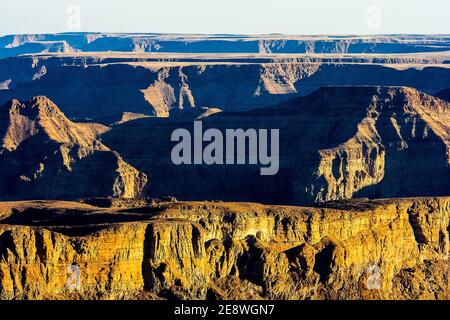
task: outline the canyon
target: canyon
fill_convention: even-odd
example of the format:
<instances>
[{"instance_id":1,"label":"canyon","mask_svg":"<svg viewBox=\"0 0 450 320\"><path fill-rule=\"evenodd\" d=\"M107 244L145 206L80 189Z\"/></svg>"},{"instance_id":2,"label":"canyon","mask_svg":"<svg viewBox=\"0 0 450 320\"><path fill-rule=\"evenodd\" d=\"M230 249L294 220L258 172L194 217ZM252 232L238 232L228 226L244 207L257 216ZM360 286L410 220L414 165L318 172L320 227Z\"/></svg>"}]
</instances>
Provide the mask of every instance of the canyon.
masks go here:
<instances>
[{"instance_id":1,"label":"canyon","mask_svg":"<svg viewBox=\"0 0 450 320\"><path fill-rule=\"evenodd\" d=\"M259 165L222 166L216 165L175 166L170 156L172 148L176 143L167 144L173 131L180 128L192 131L192 121L181 121L176 119L152 118L141 119L116 126L101 136L104 143L120 153L126 161L149 176L148 195L154 197L172 195L182 200L203 200L250 201L271 204L304 204L350 198L356 196L375 198L435 195L446 195L450 189L449 147L450 109L448 103L410 88L388 87L324 87L310 95L294 99L269 108L240 112L219 112L202 119L203 129L215 128L223 131L227 129L279 129L279 172L273 176L259 176Z\"/></svg>"},{"instance_id":2,"label":"canyon","mask_svg":"<svg viewBox=\"0 0 450 320\"><path fill-rule=\"evenodd\" d=\"M450 110L449 103L411 88L399 87L345 87L325 87L305 97L296 98L271 107L239 112L180 112L174 117L143 117L109 126L86 122L79 123L70 121L53 102L45 97L36 97L25 103L14 100L2 109L0 128L2 143L0 158L2 165L0 176L5 183L0 194L1 200L51 199L81 199L87 197L155 197L174 196L182 200L205 200L250 201L271 204L305 204L358 197L383 198L413 196L445 196L450 188L450 134ZM260 176L260 165L249 162L245 164L221 166L217 164L178 165L173 162L172 151L177 143L171 140L174 130L191 131L193 120L200 116L205 131L212 128L223 131L232 129L279 130L278 170L276 175ZM92 186L91 179L103 182Z\"/></svg>"},{"instance_id":3,"label":"canyon","mask_svg":"<svg viewBox=\"0 0 450 320\"><path fill-rule=\"evenodd\" d=\"M14 99L0 110L0 133L2 144L0 148L0 176L3 183L0 187L0 199L11 199L68 198L73 199L94 196L137 197L147 182L147 177L124 161L119 154L102 144L97 138L99 134L108 130L105 126L85 123L77 124L67 119L54 103L45 97L40 96L23 103ZM94 178L97 184L91 185Z\"/></svg>"},{"instance_id":4,"label":"canyon","mask_svg":"<svg viewBox=\"0 0 450 320\"><path fill-rule=\"evenodd\" d=\"M0 300L29 299L192 299L196 300L299 299L449 299L450 167L450 41L449 35L306 36L268 35L210 35L98 33L62 33L0 36L0 260ZM275 175L260 175L265 166L251 160L252 139L242 136L242 147L234 151L240 165L220 165L218 149L209 149L212 139L196 139L194 127L200 123L204 132L278 132L279 149L268 143L267 156L277 150ZM175 131L194 137L192 148L211 152L206 161L173 161L172 152L180 141L172 138Z\"/></svg>"}]
</instances>

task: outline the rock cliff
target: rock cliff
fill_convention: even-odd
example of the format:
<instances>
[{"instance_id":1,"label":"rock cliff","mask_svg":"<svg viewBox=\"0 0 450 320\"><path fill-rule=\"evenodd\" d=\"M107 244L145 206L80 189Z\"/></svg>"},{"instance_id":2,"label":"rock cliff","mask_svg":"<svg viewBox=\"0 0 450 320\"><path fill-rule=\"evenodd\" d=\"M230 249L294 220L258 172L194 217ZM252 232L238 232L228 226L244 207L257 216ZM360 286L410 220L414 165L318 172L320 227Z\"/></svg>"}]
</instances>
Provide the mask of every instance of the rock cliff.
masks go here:
<instances>
[{"instance_id":1,"label":"rock cliff","mask_svg":"<svg viewBox=\"0 0 450 320\"><path fill-rule=\"evenodd\" d=\"M450 188L450 174L449 157L450 107L448 103L411 88L395 87L325 87L305 97L295 98L270 108L239 112L220 112L203 119L203 129L216 128L223 132L227 129L280 129L280 170L276 176L259 176L259 165L237 165L231 166L209 165L173 165L170 156L174 143L169 143L172 131L180 127L193 132L192 121L171 121L167 119L148 118L121 125L102 135L102 141L122 155L124 159L143 172L153 177L147 194L156 197L172 195L182 200L200 200L251 201L273 204L302 204L363 196L373 198L447 195Z\"/></svg>"},{"instance_id":2,"label":"rock cliff","mask_svg":"<svg viewBox=\"0 0 450 320\"><path fill-rule=\"evenodd\" d=\"M46 97L39 96L23 103L15 99L0 109L0 161L1 165L0 178L4 183L0 186L0 199L31 199L42 198L51 199L55 198L76 199L91 196L139 197L147 181L146 175L141 173L123 160L117 152L111 150L100 142L97 137L108 130L105 126L93 123L86 123L78 124L68 120L55 104ZM91 181L98 181L94 186Z\"/></svg>"},{"instance_id":3,"label":"rock cliff","mask_svg":"<svg viewBox=\"0 0 450 320\"><path fill-rule=\"evenodd\" d=\"M171 109L170 118L151 117L140 114L125 114L110 127L93 123L75 123L68 119L50 99L43 97L36 97L25 103L14 100L0 109L1 164L0 176L6 183L0 186L0 198L4 200L35 199L79 199L87 197L117 197L134 198L143 196L162 197L170 195L182 200L252 201L273 204L304 204L363 196L372 198L447 195L450 181L450 112L449 103L410 88L396 87L325 87L305 97L292 99L272 107L242 112L222 112L217 108L196 108ZM222 130L243 128L280 129L280 170L276 176L259 176L260 165L211 166L205 165L174 165L171 159L171 150L175 143L170 140L173 130L183 128L192 131L193 119L202 119L204 129L215 128Z\"/></svg>"},{"instance_id":4,"label":"rock cliff","mask_svg":"<svg viewBox=\"0 0 450 320\"><path fill-rule=\"evenodd\" d=\"M85 204L65 202L28 202L0 203L0 299L7 299L230 299L449 299L449 229L450 197L382 200L357 200L327 203L320 207L301 207L267 206L251 203L196 202L169 203L123 210L93 207Z\"/></svg>"}]
</instances>

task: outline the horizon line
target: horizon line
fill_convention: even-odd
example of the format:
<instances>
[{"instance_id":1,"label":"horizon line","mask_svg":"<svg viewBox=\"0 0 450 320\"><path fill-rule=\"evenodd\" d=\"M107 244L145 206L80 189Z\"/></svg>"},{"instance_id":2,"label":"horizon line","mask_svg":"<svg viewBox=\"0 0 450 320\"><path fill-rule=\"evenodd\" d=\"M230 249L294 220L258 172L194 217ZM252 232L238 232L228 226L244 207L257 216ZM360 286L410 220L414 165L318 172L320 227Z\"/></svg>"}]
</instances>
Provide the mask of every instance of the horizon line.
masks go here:
<instances>
[{"instance_id":1,"label":"horizon line","mask_svg":"<svg viewBox=\"0 0 450 320\"><path fill-rule=\"evenodd\" d=\"M175 32L144 32L100 31L61 31L59 32L15 33L0 33L0 37L15 36L38 35L47 35L92 34L121 35L184 35L207 36L245 36L249 37L264 36L292 36L305 37L312 36L316 37L321 36L344 36L348 37L353 36L361 37L374 36L372 37L381 36L450 36L450 33L312 33L308 34L284 33L277 32L269 33L197 33Z\"/></svg>"}]
</instances>

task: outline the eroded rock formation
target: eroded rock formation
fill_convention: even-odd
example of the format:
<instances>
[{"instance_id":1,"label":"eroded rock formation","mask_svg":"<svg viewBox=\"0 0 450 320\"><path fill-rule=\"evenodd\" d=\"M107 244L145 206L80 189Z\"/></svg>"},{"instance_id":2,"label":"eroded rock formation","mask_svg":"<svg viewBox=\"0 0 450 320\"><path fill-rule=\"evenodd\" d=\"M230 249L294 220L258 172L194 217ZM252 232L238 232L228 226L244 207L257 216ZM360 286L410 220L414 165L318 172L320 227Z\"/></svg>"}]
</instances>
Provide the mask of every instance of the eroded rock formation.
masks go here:
<instances>
[{"instance_id":1,"label":"eroded rock formation","mask_svg":"<svg viewBox=\"0 0 450 320\"><path fill-rule=\"evenodd\" d=\"M324 86L348 85L353 86L409 86L431 95L450 86L450 68L446 67L445 61L450 60L450 55L428 55L424 54L367 56L361 55L338 56L308 55L288 57L284 56L257 56L247 55L232 57L225 55L194 56L178 54L169 59L157 54L137 54L101 53L85 54L22 56L0 60L0 105L12 99L28 100L32 96L43 95L55 102L69 119L80 121L95 121L110 125L110 117L120 119L124 112L167 117L172 109L214 107L227 111L241 111L273 105L297 96L305 96Z\"/></svg>"},{"instance_id":2,"label":"eroded rock formation","mask_svg":"<svg viewBox=\"0 0 450 320\"><path fill-rule=\"evenodd\" d=\"M96 137L110 129L105 126L93 123L84 123L78 124L68 120L55 104L46 97L39 96L23 103L15 99L0 109L0 136L1 140L0 155L0 178L3 182L0 188L0 199L31 199L42 198L51 199L55 198L76 199L92 196L111 196L132 198L139 197L147 181L147 177L123 160L121 156L101 143Z\"/></svg>"},{"instance_id":3,"label":"eroded rock formation","mask_svg":"<svg viewBox=\"0 0 450 320\"><path fill-rule=\"evenodd\" d=\"M25 103L14 100L3 108L0 126L2 143L0 176L7 182L0 187L1 199L74 199L111 196L131 198L143 196L161 197L172 195L183 200L201 200L250 201L281 204L302 204L365 196L372 198L432 195L445 195L449 189L450 110L449 103L410 88L396 87L326 87L306 97L296 98L272 107L244 112L222 112L217 108L189 107L171 110L169 118L150 117L140 114L124 114L120 118L110 117L111 127L93 123L74 123L67 118L54 103L44 97L37 97ZM280 130L280 170L276 176L259 176L260 165L211 166L205 165L173 165L170 156L174 144L171 140L172 131L181 127L192 131L192 122L196 119L202 120L204 128L216 128L220 130L243 128L275 128ZM147 176L151 176L151 184L147 183Z\"/></svg>"},{"instance_id":4,"label":"eroded rock formation","mask_svg":"<svg viewBox=\"0 0 450 320\"><path fill-rule=\"evenodd\" d=\"M367 109L367 114L357 126L355 135L345 142L334 148L319 150L320 162L316 175L319 180L323 177L325 184L313 183L311 187L311 191L317 190L315 201L350 198L357 192L369 186L379 184L385 176L385 172L392 168L386 168L386 148L388 153L395 151L400 152L411 147L420 140L437 139L442 145L442 166L445 173L445 160L447 156L447 166L450 165L450 108L448 104L433 97L420 93L413 89L407 88L378 89L372 99L372 103ZM434 138L428 137L433 134Z\"/></svg>"},{"instance_id":5,"label":"eroded rock formation","mask_svg":"<svg viewBox=\"0 0 450 320\"><path fill-rule=\"evenodd\" d=\"M329 203L321 207L288 207L241 203L202 202L172 203L123 210L98 208L83 204L64 202L28 202L2 203L0 213L0 299L80 298L85 299L156 299L160 298L201 299L448 299L449 272L449 229L450 197L385 200L357 200ZM72 283L74 270L78 270L78 282Z\"/></svg>"},{"instance_id":6,"label":"eroded rock formation","mask_svg":"<svg viewBox=\"0 0 450 320\"><path fill-rule=\"evenodd\" d=\"M152 184L147 193L155 198L170 194L182 200L199 200L250 201L283 204L301 204L364 196L375 198L432 195L446 195L450 189L450 174L449 157L450 107L448 103L410 88L396 87L341 87L324 87L305 97L296 98L267 109L260 109L244 112L225 112L217 113L203 119L203 129L216 128L223 132L227 129L280 129L280 169L277 176L259 176L259 165L237 165L231 166L209 165L174 165L169 157L174 143L169 143L172 131L181 127L193 131L192 120L176 121L151 118L142 119L116 127L102 135L102 141L118 152L130 163L141 171L152 176Z\"/></svg>"}]
</instances>

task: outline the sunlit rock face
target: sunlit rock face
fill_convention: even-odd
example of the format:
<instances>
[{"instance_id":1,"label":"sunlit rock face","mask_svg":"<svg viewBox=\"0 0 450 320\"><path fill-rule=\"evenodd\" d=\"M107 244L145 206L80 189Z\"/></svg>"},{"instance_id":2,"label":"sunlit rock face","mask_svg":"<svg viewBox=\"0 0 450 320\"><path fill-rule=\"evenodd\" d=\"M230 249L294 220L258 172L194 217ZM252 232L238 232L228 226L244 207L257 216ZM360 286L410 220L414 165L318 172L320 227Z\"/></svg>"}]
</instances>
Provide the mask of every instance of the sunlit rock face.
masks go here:
<instances>
[{"instance_id":1,"label":"sunlit rock face","mask_svg":"<svg viewBox=\"0 0 450 320\"><path fill-rule=\"evenodd\" d=\"M69 33L65 34L13 35L0 38L0 202L0 219L0 299L443 299L449 300L450 128L450 38L444 35L340 36L256 36ZM261 175L262 165L176 164L170 154L176 142L170 138L175 129L193 131L194 121L202 121L203 132L209 129L273 130L279 132L279 148L276 175ZM200 139L200 151L208 143Z\"/></svg>"},{"instance_id":2,"label":"sunlit rock face","mask_svg":"<svg viewBox=\"0 0 450 320\"><path fill-rule=\"evenodd\" d=\"M0 226L0 298L5 299L210 299L254 299L258 298L283 299L448 299L449 228L450 198L416 198L410 199L336 202L313 208L297 207L267 206L251 203L194 202L186 203L170 203L126 209L98 208L85 204L69 202L28 202L2 203Z\"/></svg>"}]
</instances>

